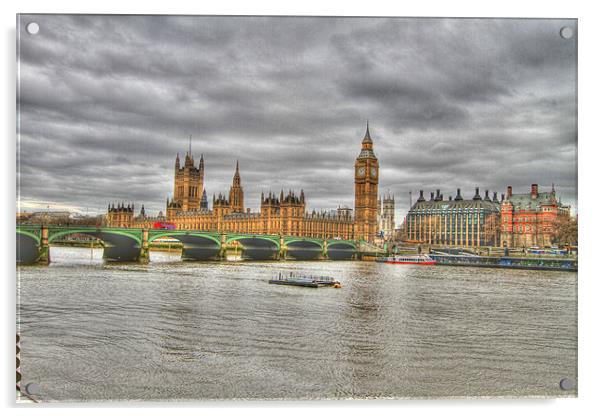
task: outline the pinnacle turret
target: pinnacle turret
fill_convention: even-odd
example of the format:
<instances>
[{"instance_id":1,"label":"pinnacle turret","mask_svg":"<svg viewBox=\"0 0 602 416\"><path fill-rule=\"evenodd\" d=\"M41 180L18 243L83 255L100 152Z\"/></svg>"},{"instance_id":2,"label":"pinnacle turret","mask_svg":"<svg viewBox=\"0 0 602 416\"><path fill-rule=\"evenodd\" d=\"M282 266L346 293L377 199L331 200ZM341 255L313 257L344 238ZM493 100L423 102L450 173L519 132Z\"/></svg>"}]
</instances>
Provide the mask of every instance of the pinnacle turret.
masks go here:
<instances>
[{"instance_id":1,"label":"pinnacle turret","mask_svg":"<svg viewBox=\"0 0 602 416\"><path fill-rule=\"evenodd\" d=\"M200 208L203 209L208 209L208 203L207 194L205 189L203 189L203 191L200 203Z\"/></svg>"},{"instance_id":2,"label":"pinnacle turret","mask_svg":"<svg viewBox=\"0 0 602 416\"><path fill-rule=\"evenodd\" d=\"M368 119L367 123L365 136L362 143L372 143L372 141L369 130L369 121Z\"/></svg>"},{"instance_id":3,"label":"pinnacle turret","mask_svg":"<svg viewBox=\"0 0 602 416\"><path fill-rule=\"evenodd\" d=\"M373 141L372 141L369 129L369 124L367 121L366 128L366 132L364 138L362 142L362 149L357 159L376 159L373 150Z\"/></svg>"},{"instance_id":4,"label":"pinnacle turret","mask_svg":"<svg viewBox=\"0 0 602 416\"><path fill-rule=\"evenodd\" d=\"M235 173L233 179L233 185L238 186L239 186L241 181L240 178L239 168L239 164L238 159L236 163Z\"/></svg>"}]
</instances>

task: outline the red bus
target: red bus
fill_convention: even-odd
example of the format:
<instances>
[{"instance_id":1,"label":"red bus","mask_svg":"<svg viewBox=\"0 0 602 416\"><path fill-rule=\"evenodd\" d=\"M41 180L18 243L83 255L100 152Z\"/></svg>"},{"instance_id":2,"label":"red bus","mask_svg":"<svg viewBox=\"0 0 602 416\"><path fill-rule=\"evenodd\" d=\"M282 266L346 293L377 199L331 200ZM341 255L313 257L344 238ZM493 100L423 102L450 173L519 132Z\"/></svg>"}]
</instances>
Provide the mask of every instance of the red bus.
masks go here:
<instances>
[{"instance_id":1,"label":"red bus","mask_svg":"<svg viewBox=\"0 0 602 416\"><path fill-rule=\"evenodd\" d=\"M170 222L159 221L154 223L153 226L154 229L167 229L172 230L176 229L176 225L174 223Z\"/></svg>"}]
</instances>

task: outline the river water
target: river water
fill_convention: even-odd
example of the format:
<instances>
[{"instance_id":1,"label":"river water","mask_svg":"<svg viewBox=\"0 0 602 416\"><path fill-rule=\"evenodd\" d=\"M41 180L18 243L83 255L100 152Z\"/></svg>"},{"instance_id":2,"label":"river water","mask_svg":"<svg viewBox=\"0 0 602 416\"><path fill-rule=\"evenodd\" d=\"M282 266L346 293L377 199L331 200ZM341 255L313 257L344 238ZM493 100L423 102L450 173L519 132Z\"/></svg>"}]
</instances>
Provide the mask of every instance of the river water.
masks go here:
<instances>
[{"instance_id":1,"label":"river water","mask_svg":"<svg viewBox=\"0 0 602 416\"><path fill-rule=\"evenodd\" d=\"M104 264L101 251L77 248L51 248L52 265L18 267L18 329L21 335L23 385L34 381L39 387L39 401L258 399L379 398L421 398L475 396L576 396L576 389L564 391L559 388L560 378L577 379L577 273L449 267L409 266L359 262L243 262L209 263L180 262L177 253L152 252L150 264ZM266 280L280 271L295 271L333 276L342 282L342 289L323 288L318 289L269 285Z\"/></svg>"}]
</instances>

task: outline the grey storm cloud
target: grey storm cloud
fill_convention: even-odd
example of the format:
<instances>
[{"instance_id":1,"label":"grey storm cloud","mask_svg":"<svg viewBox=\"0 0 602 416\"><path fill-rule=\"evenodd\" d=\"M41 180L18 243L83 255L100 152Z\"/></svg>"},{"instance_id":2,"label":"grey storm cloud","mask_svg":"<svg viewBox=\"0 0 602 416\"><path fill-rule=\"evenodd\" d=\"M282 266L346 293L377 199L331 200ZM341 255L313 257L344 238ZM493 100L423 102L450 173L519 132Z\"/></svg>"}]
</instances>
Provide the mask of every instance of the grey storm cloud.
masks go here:
<instances>
[{"instance_id":1,"label":"grey storm cloud","mask_svg":"<svg viewBox=\"0 0 602 416\"><path fill-rule=\"evenodd\" d=\"M206 188L209 194L228 191L237 159L240 163L246 203L256 210L261 192L304 188L310 209L331 209L341 205L353 206L353 166L368 119L381 167L380 191L396 195L399 221L410 203L409 192L442 190L447 196L462 188L464 196L472 196L475 187L503 192L508 184L517 192L527 192L531 182L547 188L554 184L563 201L577 207L576 38L565 40L558 35L564 25L577 29L577 20L535 19L461 19L157 16L21 15L19 30L19 143L18 176L21 207L28 210L47 206L102 213L110 201L144 203L148 211L159 212L172 192L174 155L187 151L190 135L196 163L202 152L206 165ZM26 34L25 24L35 20L41 28L37 35Z\"/></svg>"}]
</instances>

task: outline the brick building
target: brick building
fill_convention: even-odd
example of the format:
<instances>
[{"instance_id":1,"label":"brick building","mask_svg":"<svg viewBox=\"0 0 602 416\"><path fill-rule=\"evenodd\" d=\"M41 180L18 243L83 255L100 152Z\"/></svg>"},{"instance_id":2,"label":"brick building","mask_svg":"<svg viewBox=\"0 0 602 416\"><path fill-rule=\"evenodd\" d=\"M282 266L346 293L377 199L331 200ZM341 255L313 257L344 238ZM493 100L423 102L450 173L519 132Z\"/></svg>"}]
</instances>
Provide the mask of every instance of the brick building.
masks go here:
<instances>
[{"instance_id":1,"label":"brick building","mask_svg":"<svg viewBox=\"0 0 602 416\"><path fill-rule=\"evenodd\" d=\"M552 239L554 223L559 215L570 215L570 207L563 204L558 200L553 185L550 192L540 192L537 184L532 184L530 193L514 194L511 186L507 186L507 199L501 206L500 228L502 245L506 247L530 247L535 246L544 247L552 245Z\"/></svg>"}]
</instances>

